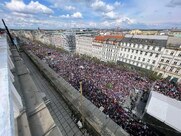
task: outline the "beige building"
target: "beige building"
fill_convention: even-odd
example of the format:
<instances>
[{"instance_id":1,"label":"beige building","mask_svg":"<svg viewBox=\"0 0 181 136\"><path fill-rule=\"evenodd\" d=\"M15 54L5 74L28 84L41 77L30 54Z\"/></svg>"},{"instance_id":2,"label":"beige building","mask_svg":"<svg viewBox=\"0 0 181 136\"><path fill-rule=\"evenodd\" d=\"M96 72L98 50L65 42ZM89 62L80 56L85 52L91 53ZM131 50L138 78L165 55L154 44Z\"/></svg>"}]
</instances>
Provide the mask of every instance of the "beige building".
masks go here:
<instances>
[{"instance_id":1,"label":"beige building","mask_svg":"<svg viewBox=\"0 0 181 136\"><path fill-rule=\"evenodd\" d=\"M107 61L112 62L117 62L118 50L119 52L118 47L118 45L120 40L124 38L123 37L122 35L106 35L102 36L96 36L93 41L92 46L92 54L95 58L96 57L101 60L107 62Z\"/></svg>"},{"instance_id":2,"label":"beige building","mask_svg":"<svg viewBox=\"0 0 181 136\"><path fill-rule=\"evenodd\" d=\"M142 31L137 29L133 30L132 29L129 33L129 34L134 35L138 35L142 34Z\"/></svg>"},{"instance_id":3,"label":"beige building","mask_svg":"<svg viewBox=\"0 0 181 136\"><path fill-rule=\"evenodd\" d=\"M84 54L92 57L93 56L92 53L92 45L93 39L94 37L90 35L76 35L76 53L80 54Z\"/></svg>"},{"instance_id":4,"label":"beige building","mask_svg":"<svg viewBox=\"0 0 181 136\"><path fill-rule=\"evenodd\" d=\"M141 30L135 29L137 30L131 30L129 33L129 34L134 35L158 35L159 33L159 31L153 30Z\"/></svg>"}]
</instances>

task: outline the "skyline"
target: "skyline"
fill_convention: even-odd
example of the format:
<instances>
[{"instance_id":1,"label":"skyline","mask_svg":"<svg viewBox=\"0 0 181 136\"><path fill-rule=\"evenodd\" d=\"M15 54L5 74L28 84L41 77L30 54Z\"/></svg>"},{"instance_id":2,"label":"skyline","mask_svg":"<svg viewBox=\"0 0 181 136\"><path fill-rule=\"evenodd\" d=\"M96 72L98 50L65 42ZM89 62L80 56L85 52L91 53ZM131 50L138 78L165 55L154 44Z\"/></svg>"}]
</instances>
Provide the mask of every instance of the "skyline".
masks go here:
<instances>
[{"instance_id":1,"label":"skyline","mask_svg":"<svg viewBox=\"0 0 181 136\"><path fill-rule=\"evenodd\" d=\"M32 29L37 29L38 27L42 29L50 29L83 28L115 28L117 27L125 29L160 29L181 28L181 15L178 14L181 13L181 1L177 0L159 0L161 1L153 0L152 1L146 0L39 0L35 1L29 0L1 0L0 9L0 15L6 22L9 28L18 29L25 29L23 28ZM3 28L2 22L0 23L0 27Z\"/></svg>"}]
</instances>

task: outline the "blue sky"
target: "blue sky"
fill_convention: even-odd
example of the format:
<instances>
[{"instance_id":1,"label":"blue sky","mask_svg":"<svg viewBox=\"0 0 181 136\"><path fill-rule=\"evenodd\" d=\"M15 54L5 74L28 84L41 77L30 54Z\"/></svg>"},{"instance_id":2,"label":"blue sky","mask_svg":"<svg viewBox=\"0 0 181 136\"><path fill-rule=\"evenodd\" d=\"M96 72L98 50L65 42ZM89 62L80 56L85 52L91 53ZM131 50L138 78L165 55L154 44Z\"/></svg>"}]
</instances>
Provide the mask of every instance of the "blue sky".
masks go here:
<instances>
[{"instance_id":1,"label":"blue sky","mask_svg":"<svg viewBox=\"0 0 181 136\"><path fill-rule=\"evenodd\" d=\"M116 27L123 28L139 29L162 28L172 28L174 27L181 28L181 0L0 0L0 15L7 23L10 28L31 28L36 29L39 27L43 29L48 29L71 28L118 28ZM1 22L0 27L3 27Z\"/></svg>"}]
</instances>

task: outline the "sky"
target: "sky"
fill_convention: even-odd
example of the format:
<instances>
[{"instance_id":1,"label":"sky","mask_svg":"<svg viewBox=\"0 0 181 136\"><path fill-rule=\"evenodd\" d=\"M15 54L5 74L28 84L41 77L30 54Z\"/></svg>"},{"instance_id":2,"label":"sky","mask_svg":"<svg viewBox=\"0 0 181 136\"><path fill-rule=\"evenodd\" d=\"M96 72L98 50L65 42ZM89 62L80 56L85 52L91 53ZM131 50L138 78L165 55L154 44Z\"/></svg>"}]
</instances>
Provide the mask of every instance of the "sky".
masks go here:
<instances>
[{"instance_id":1,"label":"sky","mask_svg":"<svg viewBox=\"0 0 181 136\"><path fill-rule=\"evenodd\" d=\"M41 29L53 29L86 28L107 28L140 29L160 29L181 28L181 0L0 0L0 17L4 19L6 23L9 28L24 29L24 28L31 29L37 29L38 27ZM4 27L0 21L0 28Z\"/></svg>"}]
</instances>

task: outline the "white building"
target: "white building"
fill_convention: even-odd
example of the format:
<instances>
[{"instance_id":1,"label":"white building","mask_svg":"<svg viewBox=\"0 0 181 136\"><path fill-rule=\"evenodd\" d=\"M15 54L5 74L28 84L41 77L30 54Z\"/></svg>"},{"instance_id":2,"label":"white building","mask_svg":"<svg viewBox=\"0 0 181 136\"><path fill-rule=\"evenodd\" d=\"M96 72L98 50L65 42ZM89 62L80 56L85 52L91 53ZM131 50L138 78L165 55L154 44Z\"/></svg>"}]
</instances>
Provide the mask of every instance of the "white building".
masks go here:
<instances>
[{"instance_id":1,"label":"white building","mask_svg":"<svg viewBox=\"0 0 181 136\"><path fill-rule=\"evenodd\" d=\"M157 72L157 74L164 78L169 77L169 79L173 79L181 81L181 47L181 38L171 37L166 36L146 35L126 35L124 39L120 42L120 47L118 61L127 63L132 65L150 70Z\"/></svg>"},{"instance_id":2,"label":"white building","mask_svg":"<svg viewBox=\"0 0 181 136\"><path fill-rule=\"evenodd\" d=\"M102 52L103 46L103 41L104 43L103 39L99 38L103 36L96 36L93 41L92 44L92 56L93 56L101 60L102 60L102 56L103 50Z\"/></svg>"},{"instance_id":3,"label":"white building","mask_svg":"<svg viewBox=\"0 0 181 136\"><path fill-rule=\"evenodd\" d=\"M166 45L167 39L169 37L165 36L161 36L143 35L126 35L124 39L120 42L120 47L118 61L121 61L126 63L131 64L138 67L144 68L150 70L154 70L154 69L158 62L161 56L161 51L162 53Z\"/></svg>"},{"instance_id":4,"label":"white building","mask_svg":"<svg viewBox=\"0 0 181 136\"><path fill-rule=\"evenodd\" d=\"M80 54L85 54L92 57L95 57L103 61L112 61L116 62L117 61L118 49L118 44L119 40L123 38L122 36L115 36L111 35L101 36L96 36L94 37L90 35L77 35L76 38L76 52Z\"/></svg>"},{"instance_id":5,"label":"white building","mask_svg":"<svg viewBox=\"0 0 181 136\"><path fill-rule=\"evenodd\" d=\"M74 52L76 48L75 39L75 34L73 32L69 32L59 33L55 31L56 32L52 31L34 31L32 32L33 38L28 38L31 37L30 33L24 32L23 35L24 36L29 39L39 41L45 44L50 45L51 45L58 48L62 48L70 52Z\"/></svg>"},{"instance_id":6,"label":"white building","mask_svg":"<svg viewBox=\"0 0 181 136\"><path fill-rule=\"evenodd\" d=\"M59 48L63 48L61 43L62 39L62 37L60 33L53 33L51 36L51 42L52 40L51 44L56 47Z\"/></svg>"},{"instance_id":7,"label":"white building","mask_svg":"<svg viewBox=\"0 0 181 136\"><path fill-rule=\"evenodd\" d=\"M108 36L106 37L105 38L103 43L102 52L102 58L101 58L102 60L108 62L106 61L113 62L117 62L117 59L119 55L119 44L121 40L122 42L123 36Z\"/></svg>"},{"instance_id":8,"label":"white building","mask_svg":"<svg viewBox=\"0 0 181 136\"><path fill-rule=\"evenodd\" d=\"M80 54L84 54L92 57L93 56L92 51L92 45L93 39L94 37L90 35L76 35L76 53Z\"/></svg>"},{"instance_id":9,"label":"white building","mask_svg":"<svg viewBox=\"0 0 181 136\"><path fill-rule=\"evenodd\" d=\"M175 77L176 81L178 78L180 82L181 76L181 38L171 37L169 37L167 41L166 47L162 53L161 51L161 58L160 58L158 63L155 69L156 73L157 71L159 75L160 73L164 78L168 77L171 78Z\"/></svg>"}]
</instances>

